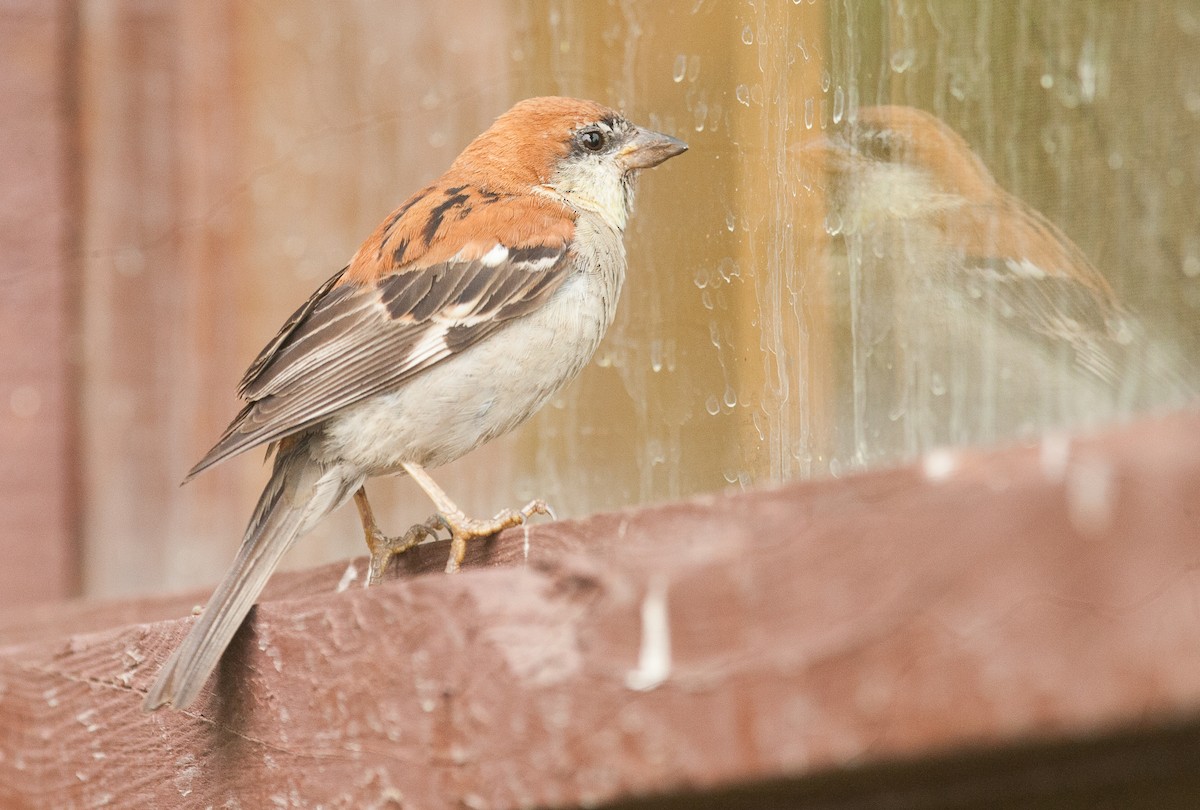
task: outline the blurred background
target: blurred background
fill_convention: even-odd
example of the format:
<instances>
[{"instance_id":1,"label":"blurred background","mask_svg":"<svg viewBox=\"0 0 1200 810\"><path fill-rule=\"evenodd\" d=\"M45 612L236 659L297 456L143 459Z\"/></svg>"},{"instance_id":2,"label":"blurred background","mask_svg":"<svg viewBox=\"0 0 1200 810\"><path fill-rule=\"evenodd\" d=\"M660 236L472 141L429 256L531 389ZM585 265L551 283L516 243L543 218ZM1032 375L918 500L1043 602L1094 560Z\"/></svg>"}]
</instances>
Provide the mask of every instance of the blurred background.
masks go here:
<instances>
[{"instance_id":1,"label":"blurred background","mask_svg":"<svg viewBox=\"0 0 1200 810\"><path fill-rule=\"evenodd\" d=\"M1027 440L1046 431L1081 428L1187 402L1200 377L1200 8L1191 0L1136 5L1075 0L809 0L321 2L316 1L0 0L0 555L0 604L173 590L215 582L231 558L267 473L257 451L218 467L182 489L177 484L239 409L233 387L258 350L313 289L343 265L386 213L445 168L461 148L518 98L548 93L594 98L690 143L691 152L644 177L627 244L631 269L615 326L584 375L525 427L442 471L438 479L469 513L485 514L544 496L561 516L898 463L940 445ZM299 567L364 552L356 517L347 506L300 543L287 562ZM385 529L398 531L428 516L432 506L408 480L382 479L368 485Z\"/></svg>"}]
</instances>

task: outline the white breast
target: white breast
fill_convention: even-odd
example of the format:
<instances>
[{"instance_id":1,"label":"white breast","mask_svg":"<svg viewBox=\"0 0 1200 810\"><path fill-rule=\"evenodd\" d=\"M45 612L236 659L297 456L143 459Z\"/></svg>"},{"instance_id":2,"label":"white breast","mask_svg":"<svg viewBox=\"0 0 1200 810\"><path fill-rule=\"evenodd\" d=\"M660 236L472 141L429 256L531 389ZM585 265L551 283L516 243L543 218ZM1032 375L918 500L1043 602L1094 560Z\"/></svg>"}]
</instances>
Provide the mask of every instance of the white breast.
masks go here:
<instances>
[{"instance_id":1,"label":"white breast","mask_svg":"<svg viewBox=\"0 0 1200 810\"><path fill-rule=\"evenodd\" d=\"M424 372L394 392L369 399L341 411L326 423L318 452L328 460L350 461L372 476L394 472L403 461L438 467L523 423L588 363L612 321L624 277L625 257L620 235L597 217L581 216L577 225L575 263L563 285L539 310L514 320L476 346Z\"/></svg>"}]
</instances>

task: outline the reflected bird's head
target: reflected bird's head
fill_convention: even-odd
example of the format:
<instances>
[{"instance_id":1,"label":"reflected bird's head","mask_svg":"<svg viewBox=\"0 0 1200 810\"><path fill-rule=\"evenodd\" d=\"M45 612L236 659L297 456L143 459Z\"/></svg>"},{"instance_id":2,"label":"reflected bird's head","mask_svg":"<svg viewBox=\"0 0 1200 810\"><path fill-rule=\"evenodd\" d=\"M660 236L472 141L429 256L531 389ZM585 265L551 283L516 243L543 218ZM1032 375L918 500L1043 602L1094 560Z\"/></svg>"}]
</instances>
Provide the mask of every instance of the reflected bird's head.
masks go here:
<instances>
[{"instance_id":1,"label":"reflected bird's head","mask_svg":"<svg viewBox=\"0 0 1200 810\"><path fill-rule=\"evenodd\" d=\"M864 107L838 130L802 148L802 163L828 177L829 204L846 222L848 231L876 229L896 225L935 229L944 248L959 253L965 264L993 268L999 263L1028 280L1051 279L1068 280L1089 290L1097 307L1116 307L1111 287L1080 250L1055 224L1001 187L964 138L939 119L925 111L903 106Z\"/></svg>"},{"instance_id":2,"label":"reflected bird's head","mask_svg":"<svg viewBox=\"0 0 1200 810\"><path fill-rule=\"evenodd\" d=\"M935 116L909 106L863 107L842 126L799 150L801 168L824 177L828 209L840 219L845 236L872 239L874 251L888 258L892 272L925 275L941 289L968 290L1012 328L1056 345L1070 346L1078 364L1093 375L1112 382L1119 374L1111 348L1131 340L1130 325L1108 282L1063 231L1036 210L1001 187L964 138Z\"/></svg>"}]
</instances>

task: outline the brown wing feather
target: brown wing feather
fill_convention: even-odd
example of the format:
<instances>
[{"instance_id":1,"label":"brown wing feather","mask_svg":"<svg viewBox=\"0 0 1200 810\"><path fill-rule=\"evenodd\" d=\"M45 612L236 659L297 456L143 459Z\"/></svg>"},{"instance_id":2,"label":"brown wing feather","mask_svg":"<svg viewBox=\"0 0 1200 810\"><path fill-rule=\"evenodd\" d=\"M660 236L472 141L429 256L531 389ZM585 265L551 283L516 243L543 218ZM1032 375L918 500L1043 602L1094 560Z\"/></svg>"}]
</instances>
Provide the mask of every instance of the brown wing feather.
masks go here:
<instances>
[{"instance_id":1,"label":"brown wing feather","mask_svg":"<svg viewBox=\"0 0 1200 810\"><path fill-rule=\"evenodd\" d=\"M259 374L273 359L278 351L288 340L296 329L310 314L330 290L336 285L348 268L348 266L343 268L321 285L301 307L297 309L281 328L277 334L261 351L246 371L237 388L238 395L244 398L247 388L252 384Z\"/></svg>"},{"instance_id":2,"label":"brown wing feather","mask_svg":"<svg viewBox=\"0 0 1200 810\"><path fill-rule=\"evenodd\" d=\"M421 201L438 193L428 189L387 220L358 253L349 267L326 282L294 315L250 367L238 391L248 402L214 447L188 474L188 479L212 465L253 446L280 439L319 424L340 409L371 396L395 389L415 374L474 345L510 320L538 308L557 290L567 275L573 222L560 206L557 219L537 233L528 232L529 213L548 218L555 204L535 197L497 197L490 217L473 216L471 221L447 219L444 210L437 221L437 231L427 243L424 237L437 207ZM410 238L417 231L418 248L403 257L404 267L393 265L394 241ZM476 189L454 188L449 198L484 196ZM497 245L507 250L503 260L497 260Z\"/></svg>"}]
</instances>

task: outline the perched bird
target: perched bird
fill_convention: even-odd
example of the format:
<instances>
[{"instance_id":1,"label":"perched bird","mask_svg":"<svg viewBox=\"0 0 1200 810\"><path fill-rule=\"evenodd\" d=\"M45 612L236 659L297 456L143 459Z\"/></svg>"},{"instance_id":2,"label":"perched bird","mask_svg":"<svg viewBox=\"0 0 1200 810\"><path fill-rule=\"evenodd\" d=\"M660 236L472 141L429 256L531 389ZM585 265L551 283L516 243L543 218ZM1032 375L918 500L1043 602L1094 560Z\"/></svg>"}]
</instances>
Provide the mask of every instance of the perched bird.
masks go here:
<instances>
[{"instance_id":1,"label":"perched bird","mask_svg":"<svg viewBox=\"0 0 1200 810\"><path fill-rule=\"evenodd\" d=\"M621 236L630 217L637 174L687 150L683 141L633 125L617 112L591 101L543 96L519 102L467 146L442 177L409 198L385 220L342 270L329 279L297 310L251 365L237 390L247 404L187 478L253 446L270 442L275 464L235 560L182 645L165 664L143 703L148 711L168 703L183 708L192 703L277 564L294 541L353 495L371 553L369 582L378 581L389 559L444 526L453 538L447 571L456 571L471 539L490 535L547 509L541 501L487 520L468 519L427 473L523 423L587 364L612 321L627 265ZM385 537L375 524L363 485L367 477L406 473L432 498L438 514L399 537Z\"/></svg>"},{"instance_id":2,"label":"perched bird","mask_svg":"<svg viewBox=\"0 0 1200 810\"><path fill-rule=\"evenodd\" d=\"M800 150L805 163L818 157L827 182L828 230L840 238L841 299L851 301L844 318L852 380L845 388L847 403L859 419L854 440L858 457L914 455L933 445L1000 438L1067 424L1076 425L1124 415L1137 408L1180 400L1189 390L1176 361L1151 343L1141 323L1119 301L1108 281L1057 225L1000 186L961 136L928 112L905 106L865 107L835 132Z\"/></svg>"}]
</instances>

